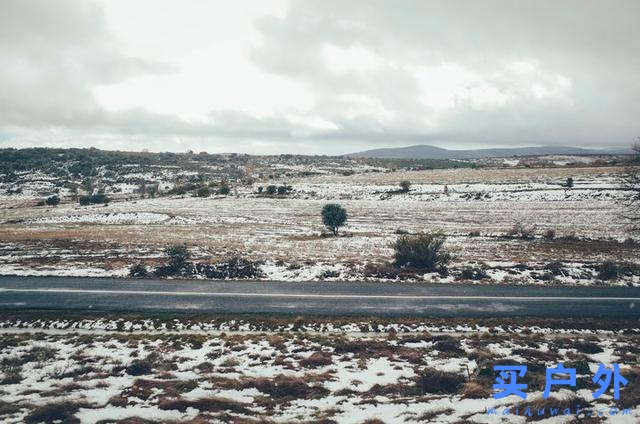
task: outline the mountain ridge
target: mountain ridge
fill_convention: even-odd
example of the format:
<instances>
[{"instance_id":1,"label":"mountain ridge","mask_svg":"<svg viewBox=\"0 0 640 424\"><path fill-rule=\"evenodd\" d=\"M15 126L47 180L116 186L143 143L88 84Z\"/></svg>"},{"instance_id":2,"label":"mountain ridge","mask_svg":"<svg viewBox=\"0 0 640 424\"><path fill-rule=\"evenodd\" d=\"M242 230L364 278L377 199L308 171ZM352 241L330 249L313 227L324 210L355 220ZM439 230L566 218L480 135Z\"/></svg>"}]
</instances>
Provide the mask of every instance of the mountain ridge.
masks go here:
<instances>
[{"instance_id":1,"label":"mountain ridge","mask_svg":"<svg viewBox=\"0 0 640 424\"><path fill-rule=\"evenodd\" d=\"M568 146L538 146L503 148L472 149L454 150L442 148L430 145L414 145L405 147L393 148L381 148L352 153L344 156L360 158L403 159L476 159L496 157L530 156L553 155L607 155L630 154L632 150L621 148L591 149Z\"/></svg>"}]
</instances>

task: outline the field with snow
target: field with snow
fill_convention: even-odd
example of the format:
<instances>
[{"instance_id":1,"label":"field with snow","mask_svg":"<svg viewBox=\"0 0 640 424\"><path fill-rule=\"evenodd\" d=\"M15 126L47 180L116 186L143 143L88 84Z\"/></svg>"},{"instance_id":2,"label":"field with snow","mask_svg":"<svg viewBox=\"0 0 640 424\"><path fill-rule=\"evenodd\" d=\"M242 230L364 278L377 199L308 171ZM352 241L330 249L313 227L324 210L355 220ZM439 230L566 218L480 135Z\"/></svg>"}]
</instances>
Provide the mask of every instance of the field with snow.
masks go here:
<instances>
[{"instance_id":1,"label":"field with snow","mask_svg":"<svg viewBox=\"0 0 640 424\"><path fill-rule=\"evenodd\" d=\"M626 195L619 182L620 167L460 169L415 171L335 173L315 172L270 182L289 185L293 189L284 195L266 196L263 182L234 185L231 194L201 198L186 194L142 198L133 192L106 205L79 206L66 196L57 207L35 206L24 197L3 196L0 203L0 274L126 276L130 267L138 262L152 268L164 262L163 249L171 244L186 243L194 260L204 263L221 263L238 256L255 263L259 270L256 279L303 280L395 280L444 282L463 281L534 284L640 284L640 269L636 266L638 241L630 238L619 201ZM416 233L425 231L442 231L454 256L449 275L398 272L388 265L393 255L389 245L401 232ZM325 203L339 203L347 209L349 218L339 237L327 237L319 213ZM620 264L614 278L603 277L602 266L609 260ZM397 192L401 179L412 183L409 193ZM525 238L511 231L518 224L532 234ZM573 188L564 187L569 176L574 179Z\"/></svg>"},{"instance_id":2,"label":"field with snow","mask_svg":"<svg viewBox=\"0 0 640 424\"><path fill-rule=\"evenodd\" d=\"M112 318L92 319L33 318L0 320L0 420L4 423L71 422L94 423L341 423L370 424L407 422L486 423L540 421L549 423L636 422L640 419L640 365L638 361L638 330L594 325L601 330L588 330L565 322L546 327L544 322L529 328L516 324L497 325L475 322L388 322L374 321L344 322L291 320L268 324L268 320L195 321ZM522 381L527 384L525 400L513 395L494 400L495 364L525 364L529 367ZM600 364L621 363L621 373L629 382L616 401L611 390L595 400L592 393L599 387L590 380ZM542 399L546 367L554 367L561 362L577 371L577 386L553 386L549 399ZM496 407L496 415L487 412Z\"/></svg>"}]
</instances>

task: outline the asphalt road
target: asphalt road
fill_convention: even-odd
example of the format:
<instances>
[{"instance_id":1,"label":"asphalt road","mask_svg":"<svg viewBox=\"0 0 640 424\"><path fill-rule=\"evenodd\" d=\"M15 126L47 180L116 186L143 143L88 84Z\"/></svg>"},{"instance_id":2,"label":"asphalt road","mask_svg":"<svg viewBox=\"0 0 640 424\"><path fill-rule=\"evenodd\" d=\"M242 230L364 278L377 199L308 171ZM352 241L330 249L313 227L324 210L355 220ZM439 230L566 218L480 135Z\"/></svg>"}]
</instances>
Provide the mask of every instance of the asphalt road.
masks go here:
<instances>
[{"instance_id":1,"label":"asphalt road","mask_svg":"<svg viewBox=\"0 0 640 424\"><path fill-rule=\"evenodd\" d=\"M259 314L395 316L428 317L534 316L541 317L607 317L640 318L640 288L614 287L545 287L489 285L373 283L203 281L169 280L142 280L58 277L20 277L0 276L0 310L27 309L82 310L144 312L188 311L193 312Z\"/></svg>"}]
</instances>

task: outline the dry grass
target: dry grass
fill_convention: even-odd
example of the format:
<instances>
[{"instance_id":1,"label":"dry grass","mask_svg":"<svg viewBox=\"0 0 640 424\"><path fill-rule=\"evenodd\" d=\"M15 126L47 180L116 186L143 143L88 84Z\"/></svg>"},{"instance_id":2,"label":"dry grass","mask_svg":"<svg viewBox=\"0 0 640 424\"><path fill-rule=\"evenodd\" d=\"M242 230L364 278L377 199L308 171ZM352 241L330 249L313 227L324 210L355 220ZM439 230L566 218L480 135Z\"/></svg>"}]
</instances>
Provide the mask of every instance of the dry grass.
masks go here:
<instances>
[{"instance_id":1,"label":"dry grass","mask_svg":"<svg viewBox=\"0 0 640 424\"><path fill-rule=\"evenodd\" d=\"M464 384L461 393L463 398L479 399L483 399L490 398L493 392L491 388L493 383L488 380L479 382L477 381L470 381Z\"/></svg>"},{"instance_id":2,"label":"dry grass","mask_svg":"<svg viewBox=\"0 0 640 424\"><path fill-rule=\"evenodd\" d=\"M273 378L262 378L248 379L244 384L248 387L254 387L260 391L276 399L311 399L326 396L330 391L319 385L311 385L303 378L284 376L286 375L279 375Z\"/></svg>"},{"instance_id":3,"label":"dry grass","mask_svg":"<svg viewBox=\"0 0 640 424\"><path fill-rule=\"evenodd\" d=\"M63 401L59 402L54 402L36 408L32 411L23 419L26 424L37 424L41 423L52 424L56 423L65 424L75 424L81 422L73 415L82 407L90 407L87 404L68 401Z\"/></svg>"},{"instance_id":4,"label":"dry grass","mask_svg":"<svg viewBox=\"0 0 640 424\"><path fill-rule=\"evenodd\" d=\"M432 411L426 412L415 418L414 420L420 422L432 422L436 418L441 416L445 416L450 414L455 411L450 408L443 408Z\"/></svg>"},{"instance_id":5,"label":"dry grass","mask_svg":"<svg viewBox=\"0 0 640 424\"><path fill-rule=\"evenodd\" d=\"M312 355L299 361L300 365L304 367L312 368L331 365L333 363L331 355L325 352L314 352Z\"/></svg>"},{"instance_id":6,"label":"dry grass","mask_svg":"<svg viewBox=\"0 0 640 424\"><path fill-rule=\"evenodd\" d=\"M522 402L517 405L519 411L523 411L527 408L531 409L533 415L531 417L527 417L527 421L535 421L542 420L549 417L549 408L557 408L560 412L556 415L561 415L563 410L568 408L574 413L578 407L583 410L590 408L590 402L574 394L564 396L558 397L550 397L546 399L539 397L526 402ZM538 416L538 411L542 411L544 408L544 414Z\"/></svg>"},{"instance_id":7,"label":"dry grass","mask_svg":"<svg viewBox=\"0 0 640 424\"><path fill-rule=\"evenodd\" d=\"M479 230L484 236L460 239L459 262L474 260L526 261L534 255L541 261L556 260L559 254L568 260L595 261L604 259L634 260L634 250L604 243L526 242L518 240L500 240L485 235L503 234L517 220L529 226L541 223L562 235L575 231L579 235L594 233L601 238L625 233L625 225L618 215L619 206L609 201L523 201L514 206L514 201L471 202L404 202L399 214L397 202L374 200L341 200L351 216L347 230L353 237L324 238L315 235L322 231L319 212L324 200L247 198L209 199L179 199L160 198L128 202L117 202L105 208L78 209L68 203L53 210L20 206L10 209L0 209L0 222L16 222L0 225L0 240L13 243L14 263L24 263L36 268L67 265L76 262L81 266L98 265L106 269L125 268L137 261L156 266L159 260L153 256L167 245L184 242L199 248L194 259L205 261L236 252L248 252L247 260L270 260L301 264L306 262L329 263L339 256L344 263L383 263L391 257L386 243L394 238L395 229L402 228L413 233L437 227L449 234L466 234ZM473 170L469 169L418 171L406 173L373 173L343 177L316 177L303 181L343 184L396 184L402 178L416 183L450 184L455 183L495 183L548 181L552 179L611 176L620 168L592 168L512 169ZM197 224L92 225L73 223L31 225L28 219L54 215L98 214L133 211L160 213L195 220ZM393 274L393 270L381 266L368 269L372 276ZM88 260L84 252L95 254Z\"/></svg>"},{"instance_id":8,"label":"dry grass","mask_svg":"<svg viewBox=\"0 0 640 424\"><path fill-rule=\"evenodd\" d=\"M208 397L191 401L183 399L166 399L159 402L158 407L164 410L177 410L183 412L185 412L187 408L193 408L202 411L210 412L229 411L236 413L253 415L252 411L243 404L233 400L216 397Z\"/></svg>"},{"instance_id":9,"label":"dry grass","mask_svg":"<svg viewBox=\"0 0 640 424\"><path fill-rule=\"evenodd\" d=\"M416 386L422 394L428 393L451 394L458 392L462 387L465 381L465 377L460 374L456 373L440 371L434 369L426 368L416 379Z\"/></svg>"},{"instance_id":10,"label":"dry grass","mask_svg":"<svg viewBox=\"0 0 640 424\"><path fill-rule=\"evenodd\" d=\"M128 397L131 396L146 400L160 392L163 397L177 398L183 393L188 392L194 389L199 385L195 380L166 380L144 379L136 379L128 390L123 393Z\"/></svg>"}]
</instances>

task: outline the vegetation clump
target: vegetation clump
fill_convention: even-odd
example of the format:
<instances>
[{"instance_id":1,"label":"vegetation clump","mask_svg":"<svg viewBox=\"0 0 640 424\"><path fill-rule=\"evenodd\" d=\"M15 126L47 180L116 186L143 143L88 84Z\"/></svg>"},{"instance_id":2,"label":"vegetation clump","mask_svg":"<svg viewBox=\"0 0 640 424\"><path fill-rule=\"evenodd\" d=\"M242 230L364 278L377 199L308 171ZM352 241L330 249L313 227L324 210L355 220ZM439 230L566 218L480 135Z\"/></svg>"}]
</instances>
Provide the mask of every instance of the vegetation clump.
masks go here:
<instances>
[{"instance_id":1,"label":"vegetation clump","mask_svg":"<svg viewBox=\"0 0 640 424\"><path fill-rule=\"evenodd\" d=\"M466 266L461 272L461 278L467 280L480 280L489 278L489 276L485 269L480 267Z\"/></svg>"},{"instance_id":2,"label":"vegetation clump","mask_svg":"<svg viewBox=\"0 0 640 424\"><path fill-rule=\"evenodd\" d=\"M221 195L225 195L225 196L230 194L231 190L228 184L224 183L218 188L217 193L217 194Z\"/></svg>"},{"instance_id":3,"label":"vegetation clump","mask_svg":"<svg viewBox=\"0 0 640 424\"><path fill-rule=\"evenodd\" d=\"M145 265L141 263L138 263L130 267L129 272L129 276L135 278L145 278L149 277L149 272Z\"/></svg>"},{"instance_id":4,"label":"vegetation clump","mask_svg":"<svg viewBox=\"0 0 640 424\"><path fill-rule=\"evenodd\" d=\"M610 280L618 278L620 274L620 270L618 266L615 262L611 261L606 261L599 266L598 271L598 278L601 280Z\"/></svg>"},{"instance_id":5,"label":"vegetation clump","mask_svg":"<svg viewBox=\"0 0 640 424\"><path fill-rule=\"evenodd\" d=\"M59 402L53 403L38 407L30 413L24 418L24 422L28 424L47 423L45 424L62 423L70 424L81 422L75 416L79 409L87 405L85 405L68 401L63 401Z\"/></svg>"},{"instance_id":6,"label":"vegetation clump","mask_svg":"<svg viewBox=\"0 0 640 424\"><path fill-rule=\"evenodd\" d=\"M46 205L51 206L56 206L60 203L60 199L58 196L54 195L49 197L45 200Z\"/></svg>"},{"instance_id":7,"label":"vegetation clump","mask_svg":"<svg viewBox=\"0 0 640 424\"><path fill-rule=\"evenodd\" d=\"M86 206L92 204L108 204L110 200L105 194L101 193L97 193L92 195L84 195L79 197L79 204L82 206Z\"/></svg>"},{"instance_id":8,"label":"vegetation clump","mask_svg":"<svg viewBox=\"0 0 640 424\"><path fill-rule=\"evenodd\" d=\"M208 197L211 195L211 191L209 187L205 186L203 186L199 188L196 193L197 197L200 197L205 198L203 197Z\"/></svg>"},{"instance_id":9,"label":"vegetation clump","mask_svg":"<svg viewBox=\"0 0 640 424\"><path fill-rule=\"evenodd\" d=\"M238 256L234 256L223 262L215 264L195 264L195 271L196 273L210 279L254 279L262 277L263 273L259 268L258 264L247 259Z\"/></svg>"},{"instance_id":10,"label":"vegetation clump","mask_svg":"<svg viewBox=\"0 0 640 424\"><path fill-rule=\"evenodd\" d=\"M390 245L394 251L394 265L398 267L409 267L433 272L445 269L453 256L445 249L444 244L447 238L441 233L435 232L433 233L422 233L414 235L400 235L395 242Z\"/></svg>"},{"instance_id":11,"label":"vegetation clump","mask_svg":"<svg viewBox=\"0 0 640 424\"><path fill-rule=\"evenodd\" d=\"M323 224L336 236L340 227L344 226L348 218L346 209L338 204L326 204L323 208L321 214Z\"/></svg>"},{"instance_id":12,"label":"vegetation clump","mask_svg":"<svg viewBox=\"0 0 640 424\"><path fill-rule=\"evenodd\" d=\"M529 227L525 226L521 221L517 221L509 231L508 230L507 236L513 238L518 238L524 240L531 240L535 238L535 227Z\"/></svg>"},{"instance_id":13,"label":"vegetation clump","mask_svg":"<svg viewBox=\"0 0 640 424\"><path fill-rule=\"evenodd\" d=\"M574 184L574 179L572 177L568 177L566 180L565 187L569 188L573 188Z\"/></svg>"},{"instance_id":14,"label":"vegetation clump","mask_svg":"<svg viewBox=\"0 0 640 424\"><path fill-rule=\"evenodd\" d=\"M151 361L145 360L134 360L130 365L126 367L126 373L132 376L137 376L150 374L152 371L153 365Z\"/></svg>"},{"instance_id":15,"label":"vegetation clump","mask_svg":"<svg viewBox=\"0 0 640 424\"><path fill-rule=\"evenodd\" d=\"M176 244L168 247L163 251L168 258L168 262L167 265L158 267L154 272L156 276L161 277L180 275L186 276L193 274L193 265L188 260L190 257L190 253L185 244Z\"/></svg>"},{"instance_id":16,"label":"vegetation clump","mask_svg":"<svg viewBox=\"0 0 640 424\"><path fill-rule=\"evenodd\" d=\"M465 382L465 377L460 374L452 372L445 372L429 368L421 372L423 373L416 378L416 386L422 394L430 393L439 394L453 394L459 391L463 386Z\"/></svg>"}]
</instances>

